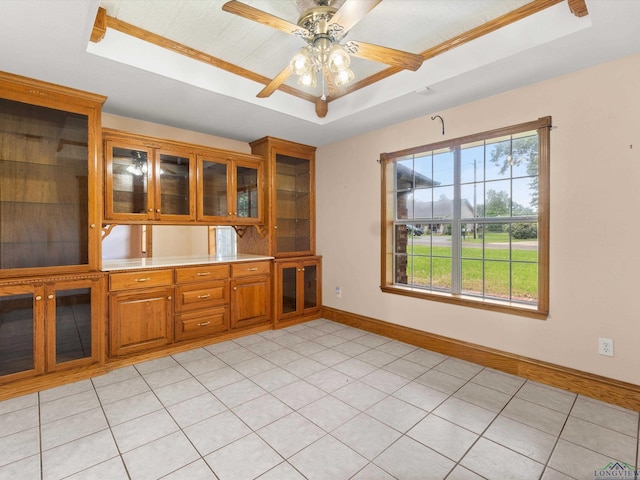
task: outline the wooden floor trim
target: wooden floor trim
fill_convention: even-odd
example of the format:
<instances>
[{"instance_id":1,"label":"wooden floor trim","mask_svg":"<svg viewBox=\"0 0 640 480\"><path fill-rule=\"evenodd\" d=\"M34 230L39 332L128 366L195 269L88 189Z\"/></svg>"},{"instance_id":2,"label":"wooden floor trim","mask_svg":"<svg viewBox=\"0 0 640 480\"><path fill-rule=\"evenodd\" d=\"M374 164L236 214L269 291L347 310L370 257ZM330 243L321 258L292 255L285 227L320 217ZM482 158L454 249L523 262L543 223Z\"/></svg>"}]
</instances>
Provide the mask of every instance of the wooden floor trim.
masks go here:
<instances>
[{"instance_id":1,"label":"wooden floor trim","mask_svg":"<svg viewBox=\"0 0 640 480\"><path fill-rule=\"evenodd\" d=\"M566 367L557 365L459 340L430 333L329 307L323 306L322 317L334 321L440 353L566 390L636 411L640 411L640 386Z\"/></svg>"}]
</instances>

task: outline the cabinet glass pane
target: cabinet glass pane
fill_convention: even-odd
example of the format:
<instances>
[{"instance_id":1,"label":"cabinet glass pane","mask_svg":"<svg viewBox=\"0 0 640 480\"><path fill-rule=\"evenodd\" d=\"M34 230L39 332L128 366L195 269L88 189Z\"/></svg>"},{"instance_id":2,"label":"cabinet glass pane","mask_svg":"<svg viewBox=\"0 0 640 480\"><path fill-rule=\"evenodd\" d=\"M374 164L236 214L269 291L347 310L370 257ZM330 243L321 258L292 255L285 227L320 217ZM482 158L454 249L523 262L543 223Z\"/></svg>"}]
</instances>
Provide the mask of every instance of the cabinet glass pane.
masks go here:
<instances>
[{"instance_id":1,"label":"cabinet glass pane","mask_svg":"<svg viewBox=\"0 0 640 480\"><path fill-rule=\"evenodd\" d=\"M258 172L256 168L238 166L236 171L237 187L237 216L244 218L258 218Z\"/></svg>"},{"instance_id":2,"label":"cabinet glass pane","mask_svg":"<svg viewBox=\"0 0 640 480\"><path fill-rule=\"evenodd\" d=\"M112 155L113 161L113 207L114 213L135 213L146 214L148 202L148 193L147 178L150 167L146 151L117 147L113 147Z\"/></svg>"},{"instance_id":3,"label":"cabinet glass pane","mask_svg":"<svg viewBox=\"0 0 640 480\"><path fill-rule=\"evenodd\" d=\"M219 163L211 161L202 161L203 177L203 210L205 216L218 216L222 217L227 216L227 200L228 202L227 179L228 174L226 163Z\"/></svg>"},{"instance_id":4,"label":"cabinet glass pane","mask_svg":"<svg viewBox=\"0 0 640 480\"><path fill-rule=\"evenodd\" d=\"M34 369L34 313L33 304L34 300L32 294L0 296L0 376Z\"/></svg>"},{"instance_id":5,"label":"cabinet glass pane","mask_svg":"<svg viewBox=\"0 0 640 480\"><path fill-rule=\"evenodd\" d=\"M91 357L91 288L56 291L56 363L59 364L68 361Z\"/></svg>"},{"instance_id":6,"label":"cabinet glass pane","mask_svg":"<svg viewBox=\"0 0 640 480\"><path fill-rule=\"evenodd\" d=\"M0 98L0 197L0 269L77 265L88 264L88 116L8 100Z\"/></svg>"},{"instance_id":7,"label":"cabinet glass pane","mask_svg":"<svg viewBox=\"0 0 640 480\"><path fill-rule=\"evenodd\" d=\"M177 215L190 215L189 190L189 178L190 174L189 170L190 166L189 158L161 153L160 156L160 185L161 203L160 208L162 214Z\"/></svg>"},{"instance_id":8,"label":"cabinet glass pane","mask_svg":"<svg viewBox=\"0 0 640 480\"><path fill-rule=\"evenodd\" d=\"M296 311L297 299L296 277L297 269L296 267L291 267L289 268L283 268L281 276L282 306L282 314L291 313Z\"/></svg>"},{"instance_id":9,"label":"cabinet glass pane","mask_svg":"<svg viewBox=\"0 0 640 480\"><path fill-rule=\"evenodd\" d=\"M317 267L314 265L306 265L304 268L304 309L317 307Z\"/></svg>"},{"instance_id":10,"label":"cabinet glass pane","mask_svg":"<svg viewBox=\"0 0 640 480\"><path fill-rule=\"evenodd\" d=\"M296 158L277 154L276 159L276 220L277 224L276 243L277 252L290 252L310 250L310 239L311 231L310 214L311 210L310 199L311 187L310 164L308 160Z\"/></svg>"}]
</instances>

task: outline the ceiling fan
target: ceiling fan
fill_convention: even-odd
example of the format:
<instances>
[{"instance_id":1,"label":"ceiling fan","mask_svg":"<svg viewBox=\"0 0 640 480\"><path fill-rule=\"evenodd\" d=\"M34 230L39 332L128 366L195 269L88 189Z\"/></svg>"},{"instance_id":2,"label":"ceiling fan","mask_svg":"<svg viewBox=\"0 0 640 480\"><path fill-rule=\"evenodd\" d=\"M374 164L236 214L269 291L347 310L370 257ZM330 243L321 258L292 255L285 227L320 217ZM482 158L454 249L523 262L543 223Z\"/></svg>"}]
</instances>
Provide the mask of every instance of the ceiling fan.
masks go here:
<instances>
[{"instance_id":1,"label":"ceiling fan","mask_svg":"<svg viewBox=\"0 0 640 480\"><path fill-rule=\"evenodd\" d=\"M337 88L353 80L354 74L349 68L351 55L357 57L415 71L420 68L424 58L420 55L359 41L345 41L345 35L360 21L383 0L295 0L302 13L295 24L236 0L230 0L221 7L225 11L299 37L307 43L290 62L257 96L261 98L268 97L283 84L294 72L298 77L298 84L314 88L317 84L316 74L320 74L320 80L322 84L322 94L316 103L316 111L321 118L327 113L327 93L330 97Z\"/></svg>"}]
</instances>

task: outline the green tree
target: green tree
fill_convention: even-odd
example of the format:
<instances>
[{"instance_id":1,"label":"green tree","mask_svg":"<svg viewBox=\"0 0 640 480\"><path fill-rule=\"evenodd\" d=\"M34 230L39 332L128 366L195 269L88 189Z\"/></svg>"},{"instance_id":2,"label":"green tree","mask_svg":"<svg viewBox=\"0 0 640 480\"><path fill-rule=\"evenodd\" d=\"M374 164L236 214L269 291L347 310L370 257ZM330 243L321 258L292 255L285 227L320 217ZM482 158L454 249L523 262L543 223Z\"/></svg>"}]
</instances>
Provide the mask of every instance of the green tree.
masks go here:
<instances>
[{"instance_id":1,"label":"green tree","mask_svg":"<svg viewBox=\"0 0 640 480\"><path fill-rule=\"evenodd\" d=\"M512 167L518 167L523 164L526 165L526 175L531 176L530 187L532 191L530 207L536 208L538 204L538 169L539 159L538 138L536 134L528 137L517 138L509 142L502 142L495 145L491 152L490 161L500 168L500 174L504 174Z\"/></svg>"}]
</instances>

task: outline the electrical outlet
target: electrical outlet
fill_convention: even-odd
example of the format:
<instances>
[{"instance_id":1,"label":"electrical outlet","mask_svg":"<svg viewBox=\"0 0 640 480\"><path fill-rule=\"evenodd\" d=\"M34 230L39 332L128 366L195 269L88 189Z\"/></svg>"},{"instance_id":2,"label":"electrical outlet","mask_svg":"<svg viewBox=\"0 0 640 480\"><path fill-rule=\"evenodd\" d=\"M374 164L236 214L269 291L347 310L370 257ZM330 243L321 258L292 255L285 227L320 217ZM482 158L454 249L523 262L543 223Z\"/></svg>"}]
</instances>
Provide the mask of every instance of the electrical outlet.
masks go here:
<instances>
[{"instance_id":1,"label":"electrical outlet","mask_svg":"<svg viewBox=\"0 0 640 480\"><path fill-rule=\"evenodd\" d=\"M613 357L614 355L614 343L612 339L604 338L599 338L598 343L598 353L601 355Z\"/></svg>"},{"instance_id":2,"label":"electrical outlet","mask_svg":"<svg viewBox=\"0 0 640 480\"><path fill-rule=\"evenodd\" d=\"M337 286L335 290L335 294L337 299L341 299L342 297L342 292L341 287Z\"/></svg>"}]
</instances>

